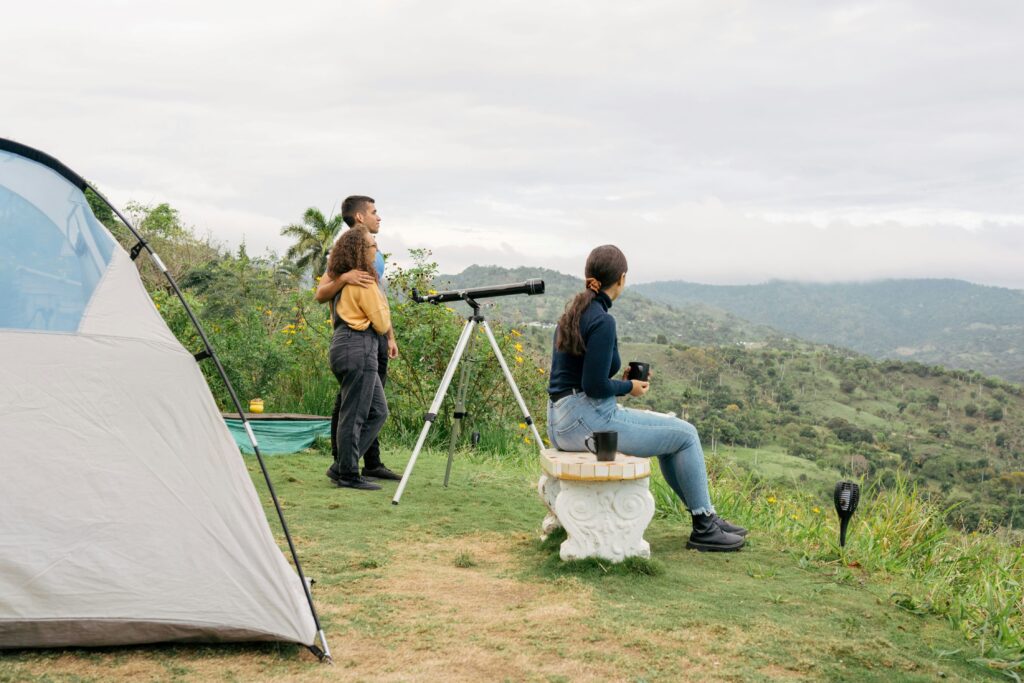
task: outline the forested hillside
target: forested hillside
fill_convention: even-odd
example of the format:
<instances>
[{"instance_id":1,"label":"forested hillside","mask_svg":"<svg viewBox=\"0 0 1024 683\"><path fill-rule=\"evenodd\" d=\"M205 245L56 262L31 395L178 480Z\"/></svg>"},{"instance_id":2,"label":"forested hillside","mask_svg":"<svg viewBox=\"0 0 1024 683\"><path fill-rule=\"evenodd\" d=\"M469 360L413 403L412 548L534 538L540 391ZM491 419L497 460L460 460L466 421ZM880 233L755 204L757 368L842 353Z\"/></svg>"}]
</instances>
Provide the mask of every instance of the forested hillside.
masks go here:
<instances>
[{"instance_id":1,"label":"forested hillside","mask_svg":"<svg viewBox=\"0 0 1024 683\"><path fill-rule=\"evenodd\" d=\"M977 285L960 280L893 280L865 283L816 284L783 282L738 286L715 286L676 281L637 285L634 289L655 300L679 306L697 304L720 308L737 316L812 341L846 347L879 358L897 358L978 371L1018 382L1024 381L1024 291Z\"/></svg>"},{"instance_id":2,"label":"forested hillside","mask_svg":"<svg viewBox=\"0 0 1024 683\"><path fill-rule=\"evenodd\" d=\"M646 344L623 344L623 356L651 362L656 377L650 393L637 403L662 412L673 411L698 425L708 446L715 442L751 447L773 447L828 468L886 483L892 483L901 469L929 496L953 507L948 520L973 530L985 520L1024 527L1024 393L1019 386L975 373L899 361L875 361L857 354L808 344L789 343L760 349Z\"/></svg>"},{"instance_id":3,"label":"forested hillside","mask_svg":"<svg viewBox=\"0 0 1024 683\"><path fill-rule=\"evenodd\" d=\"M974 371L950 370L913 361L877 360L846 350L783 337L768 329L687 305L680 309L656 304L634 290L645 287L628 289L614 304L624 359L652 361L656 376L653 390L639 405L687 417L698 426L706 442L779 450L824 467L873 480L892 481L899 470L907 472L926 494L951 506L949 520L976 529L984 520L1024 527L1024 401L1021 386ZM541 277L547 284L547 295L529 297L522 295L495 299L487 315L535 330L528 338L540 357L549 352L552 330L535 326L556 320L566 300L583 287L581 280L543 269L508 269L473 266L458 276L440 276L438 288L478 287Z\"/></svg>"}]
</instances>

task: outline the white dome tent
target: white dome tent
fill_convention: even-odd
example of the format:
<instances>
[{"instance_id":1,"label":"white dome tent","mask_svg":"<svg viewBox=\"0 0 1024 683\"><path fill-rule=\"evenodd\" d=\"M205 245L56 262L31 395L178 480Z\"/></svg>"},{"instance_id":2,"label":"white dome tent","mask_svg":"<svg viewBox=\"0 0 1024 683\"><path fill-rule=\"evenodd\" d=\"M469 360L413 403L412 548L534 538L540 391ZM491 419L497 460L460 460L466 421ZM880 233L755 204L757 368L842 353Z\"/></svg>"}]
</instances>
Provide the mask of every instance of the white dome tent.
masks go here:
<instances>
[{"instance_id":1,"label":"white dome tent","mask_svg":"<svg viewBox=\"0 0 1024 683\"><path fill-rule=\"evenodd\" d=\"M301 643L329 662L330 653L273 487L266 477L294 561L294 570L277 545L250 477L196 361L211 357L227 383L221 365L193 316L206 349L194 356L177 341L146 293L132 259L145 249L179 295L178 288L157 256L118 210L110 206L139 240L130 256L93 215L85 196L86 181L51 156L0 137L0 391L0 643L0 648L122 645L168 641L281 641Z\"/></svg>"}]
</instances>

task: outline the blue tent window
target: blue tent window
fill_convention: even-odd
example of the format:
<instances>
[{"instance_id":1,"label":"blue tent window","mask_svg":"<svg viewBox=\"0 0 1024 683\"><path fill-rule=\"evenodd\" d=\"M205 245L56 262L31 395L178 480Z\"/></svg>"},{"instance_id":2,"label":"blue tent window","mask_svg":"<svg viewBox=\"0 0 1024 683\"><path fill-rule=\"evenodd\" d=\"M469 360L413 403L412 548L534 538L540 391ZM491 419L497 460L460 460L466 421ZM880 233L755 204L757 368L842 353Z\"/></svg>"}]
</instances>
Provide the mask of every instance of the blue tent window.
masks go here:
<instances>
[{"instance_id":1,"label":"blue tent window","mask_svg":"<svg viewBox=\"0 0 1024 683\"><path fill-rule=\"evenodd\" d=\"M94 218L82 191L45 166L13 154L0 151L0 328L71 332L78 329L84 312L113 253L114 242L108 231Z\"/></svg>"}]
</instances>

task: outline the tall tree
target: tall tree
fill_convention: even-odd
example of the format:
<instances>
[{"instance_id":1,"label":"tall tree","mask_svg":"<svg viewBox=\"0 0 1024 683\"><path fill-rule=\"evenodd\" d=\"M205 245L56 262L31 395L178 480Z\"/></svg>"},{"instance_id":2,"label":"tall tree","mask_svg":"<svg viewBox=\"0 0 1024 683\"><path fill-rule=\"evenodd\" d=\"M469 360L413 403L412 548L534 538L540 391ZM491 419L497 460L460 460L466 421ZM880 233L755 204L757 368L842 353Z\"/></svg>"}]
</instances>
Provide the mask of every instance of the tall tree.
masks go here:
<instances>
[{"instance_id":1,"label":"tall tree","mask_svg":"<svg viewBox=\"0 0 1024 683\"><path fill-rule=\"evenodd\" d=\"M305 211L301 224L295 222L281 229L282 236L293 238L296 242L286 251L286 257L294 260L300 271L311 266L313 277L318 276L326 270L327 258L335 235L343 224L341 214L326 219L319 209L311 207Z\"/></svg>"}]
</instances>

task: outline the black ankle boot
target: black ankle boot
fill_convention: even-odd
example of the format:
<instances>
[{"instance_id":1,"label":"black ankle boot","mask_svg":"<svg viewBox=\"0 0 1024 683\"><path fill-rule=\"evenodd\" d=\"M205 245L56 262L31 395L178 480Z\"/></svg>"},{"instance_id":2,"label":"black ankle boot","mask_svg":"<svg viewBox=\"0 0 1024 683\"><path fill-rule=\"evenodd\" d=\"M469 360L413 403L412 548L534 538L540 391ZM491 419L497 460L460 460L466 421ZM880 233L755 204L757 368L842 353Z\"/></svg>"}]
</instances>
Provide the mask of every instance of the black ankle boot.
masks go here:
<instances>
[{"instance_id":1,"label":"black ankle boot","mask_svg":"<svg viewBox=\"0 0 1024 683\"><path fill-rule=\"evenodd\" d=\"M692 515L693 530L686 545L687 549L695 549L701 551L735 551L740 549L746 541L742 536L724 531L716 521L716 514L702 514L700 515Z\"/></svg>"},{"instance_id":2,"label":"black ankle boot","mask_svg":"<svg viewBox=\"0 0 1024 683\"><path fill-rule=\"evenodd\" d=\"M748 530L726 520L715 514L714 517L716 523L723 531L743 537L747 536Z\"/></svg>"}]
</instances>

